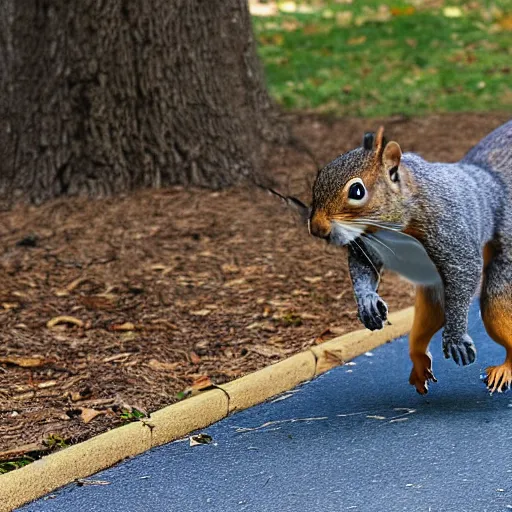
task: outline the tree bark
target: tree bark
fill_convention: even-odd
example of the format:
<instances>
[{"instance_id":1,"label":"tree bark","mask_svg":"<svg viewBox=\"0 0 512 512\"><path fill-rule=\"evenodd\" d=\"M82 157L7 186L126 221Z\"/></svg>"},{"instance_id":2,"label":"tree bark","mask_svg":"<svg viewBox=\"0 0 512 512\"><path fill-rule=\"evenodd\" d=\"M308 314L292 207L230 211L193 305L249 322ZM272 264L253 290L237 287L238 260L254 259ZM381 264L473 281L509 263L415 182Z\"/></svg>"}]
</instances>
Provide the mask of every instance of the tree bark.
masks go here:
<instances>
[{"instance_id":1,"label":"tree bark","mask_svg":"<svg viewBox=\"0 0 512 512\"><path fill-rule=\"evenodd\" d=\"M28 199L38 202L61 195L104 196L139 187L159 187L173 184L194 185L219 188L231 185L258 172L262 141L277 138L282 131L265 87L258 59L246 0L0 0L0 197Z\"/></svg>"}]
</instances>

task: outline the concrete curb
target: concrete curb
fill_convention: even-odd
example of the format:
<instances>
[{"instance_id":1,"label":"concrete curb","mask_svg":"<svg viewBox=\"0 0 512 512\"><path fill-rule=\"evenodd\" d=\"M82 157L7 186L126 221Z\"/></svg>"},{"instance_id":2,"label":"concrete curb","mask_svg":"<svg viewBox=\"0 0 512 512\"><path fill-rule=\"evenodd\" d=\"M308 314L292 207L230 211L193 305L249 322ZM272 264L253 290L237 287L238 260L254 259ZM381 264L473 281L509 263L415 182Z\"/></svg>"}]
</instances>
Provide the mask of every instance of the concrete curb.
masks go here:
<instances>
[{"instance_id":1,"label":"concrete curb","mask_svg":"<svg viewBox=\"0 0 512 512\"><path fill-rule=\"evenodd\" d=\"M139 454L159 445L173 441L195 430L202 429L224 418L230 413L250 407L287 390L382 344L408 333L412 326L414 308L409 308L390 315L389 320L391 324L380 331L371 332L367 330L355 331L316 346L282 361L219 387L152 413L149 419L114 429L98 436L45 457L25 467L0 476L0 512L9 512L18 507L80 478L85 478L126 458Z\"/></svg>"}]
</instances>

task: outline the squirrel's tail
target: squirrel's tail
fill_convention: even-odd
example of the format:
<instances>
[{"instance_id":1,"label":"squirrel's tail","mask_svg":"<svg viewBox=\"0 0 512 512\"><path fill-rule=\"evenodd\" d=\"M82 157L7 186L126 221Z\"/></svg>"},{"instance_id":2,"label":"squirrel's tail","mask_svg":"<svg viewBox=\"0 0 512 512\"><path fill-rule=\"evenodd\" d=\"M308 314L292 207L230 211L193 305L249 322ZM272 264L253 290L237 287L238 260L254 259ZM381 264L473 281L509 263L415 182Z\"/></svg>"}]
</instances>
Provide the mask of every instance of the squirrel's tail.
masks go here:
<instances>
[{"instance_id":1,"label":"squirrel's tail","mask_svg":"<svg viewBox=\"0 0 512 512\"><path fill-rule=\"evenodd\" d=\"M460 162L475 165L494 171L504 172L512 177L512 119L492 132L469 151Z\"/></svg>"}]
</instances>

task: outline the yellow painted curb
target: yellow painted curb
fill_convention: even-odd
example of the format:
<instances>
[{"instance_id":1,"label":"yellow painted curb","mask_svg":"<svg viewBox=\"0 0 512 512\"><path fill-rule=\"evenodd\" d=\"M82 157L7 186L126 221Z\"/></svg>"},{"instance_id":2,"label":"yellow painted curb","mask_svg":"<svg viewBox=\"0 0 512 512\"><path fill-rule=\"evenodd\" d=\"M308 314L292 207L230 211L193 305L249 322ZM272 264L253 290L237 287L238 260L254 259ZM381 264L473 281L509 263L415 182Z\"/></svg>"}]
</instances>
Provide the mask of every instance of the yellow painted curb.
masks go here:
<instances>
[{"instance_id":1,"label":"yellow painted curb","mask_svg":"<svg viewBox=\"0 0 512 512\"><path fill-rule=\"evenodd\" d=\"M362 330L353 332L326 342L272 365L212 390L164 408L151 414L150 418L115 429L78 444L52 454L22 468L0 476L0 512L9 512L18 507L80 478L85 478L124 459L184 436L192 431L204 428L222 419L232 412L250 407L290 389L307 380L395 338L402 336L411 330L413 318L413 307L389 315L390 325L379 331Z\"/></svg>"},{"instance_id":2,"label":"yellow painted curb","mask_svg":"<svg viewBox=\"0 0 512 512\"><path fill-rule=\"evenodd\" d=\"M355 331L323 343L310 349L315 355L317 359L316 370L316 375L320 374L371 350L382 344L407 334L411 329L413 320L414 308L411 307L389 315L389 321L391 325L387 325L381 330L371 332L367 330L363 330Z\"/></svg>"},{"instance_id":3,"label":"yellow painted curb","mask_svg":"<svg viewBox=\"0 0 512 512\"><path fill-rule=\"evenodd\" d=\"M305 351L272 365L219 387L226 391L229 396L229 413L244 409L263 401L273 396L293 388L302 382L312 379L315 375L316 362L315 357L311 351Z\"/></svg>"}]
</instances>

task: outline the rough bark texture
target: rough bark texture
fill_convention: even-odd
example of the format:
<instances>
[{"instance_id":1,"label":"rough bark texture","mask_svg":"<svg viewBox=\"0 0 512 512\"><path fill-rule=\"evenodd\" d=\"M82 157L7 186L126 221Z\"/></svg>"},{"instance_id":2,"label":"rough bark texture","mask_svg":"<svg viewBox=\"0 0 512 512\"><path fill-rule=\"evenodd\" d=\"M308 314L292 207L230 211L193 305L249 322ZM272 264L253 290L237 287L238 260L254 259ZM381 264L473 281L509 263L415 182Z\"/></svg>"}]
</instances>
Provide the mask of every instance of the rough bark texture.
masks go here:
<instances>
[{"instance_id":1,"label":"rough bark texture","mask_svg":"<svg viewBox=\"0 0 512 512\"><path fill-rule=\"evenodd\" d=\"M278 136L273 109L265 88L252 34L251 22L246 0L0 0L0 198L26 198L37 202L63 194L102 196L139 187L158 187L170 184L197 185L218 188L236 183L257 170L261 142Z\"/></svg>"}]
</instances>

